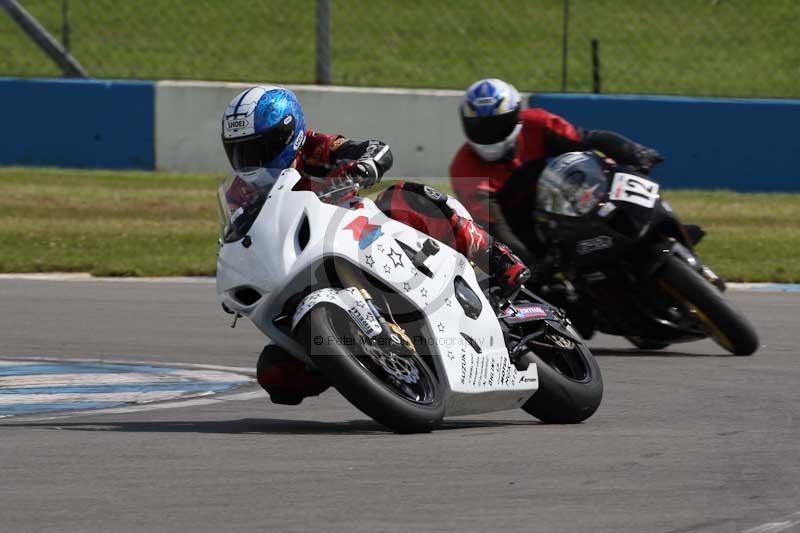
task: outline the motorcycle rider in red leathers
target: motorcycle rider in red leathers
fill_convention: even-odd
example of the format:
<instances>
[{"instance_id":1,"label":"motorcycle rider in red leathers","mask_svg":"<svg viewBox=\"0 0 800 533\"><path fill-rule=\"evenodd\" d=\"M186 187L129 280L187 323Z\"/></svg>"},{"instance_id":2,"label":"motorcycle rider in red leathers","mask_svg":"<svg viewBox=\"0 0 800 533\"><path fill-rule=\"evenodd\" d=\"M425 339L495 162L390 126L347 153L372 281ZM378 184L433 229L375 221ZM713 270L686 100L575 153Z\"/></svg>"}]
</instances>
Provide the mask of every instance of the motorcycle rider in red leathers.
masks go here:
<instances>
[{"instance_id":1,"label":"motorcycle rider in red leathers","mask_svg":"<svg viewBox=\"0 0 800 533\"><path fill-rule=\"evenodd\" d=\"M461 121L467 141L456 153L450 166L451 184L456 195L477 222L489 229L491 234L508 245L525 264L536 265L546 252L532 225L531 211L536 195L536 184L548 158L568 152L595 149L620 163L645 172L662 160L657 151L634 142L614 132L578 129L562 117L540 108L522 110L520 95L513 86L499 79L483 79L472 84L467 90L460 108Z\"/></svg>"},{"instance_id":2,"label":"motorcycle rider in red leathers","mask_svg":"<svg viewBox=\"0 0 800 533\"><path fill-rule=\"evenodd\" d=\"M364 188L376 184L393 163L391 151L385 143L375 140L357 142L338 135L321 134L306 128L302 109L293 92L284 88L269 86L256 86L241 92L228 105L222 119L222 143L229 161L235 171L261 166L275 172L291 167L296 168L304 178L299 186L316 191L338 184L349 178ZM428 234L461 252L490 275L505 293L512 293L530 277L530 271L506 246L496 241L482 228L467 218L459 216L448 204L448 196L430 187L410 182L398 182L381 192L376 201L377 206L390 217ZM258 381L274 403L297 405L306 397L320 394L329 386L322 377L275 345L268 344L260 356L257 372ZM308 176L328 178L322 185Z\"/></svg>"}]
</instances>

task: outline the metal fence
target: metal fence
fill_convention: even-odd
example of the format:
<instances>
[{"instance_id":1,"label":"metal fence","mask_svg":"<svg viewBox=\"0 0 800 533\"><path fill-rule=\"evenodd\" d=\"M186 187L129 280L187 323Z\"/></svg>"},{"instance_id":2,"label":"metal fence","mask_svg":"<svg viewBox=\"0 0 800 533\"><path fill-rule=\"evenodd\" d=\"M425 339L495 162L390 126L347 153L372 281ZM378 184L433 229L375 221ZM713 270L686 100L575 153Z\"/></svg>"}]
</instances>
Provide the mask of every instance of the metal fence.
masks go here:
<instances>
[{"instance_id":1,"label":"metal fence","mask_svg":"<svg viewBox=\"0 0 800 533\"><path fill-rule=\"evenodd\" d=\"M767 97L800 97L800 0L222 0L0 0L0 6L14 1L26 9L95 78L235 80L253 82L298 83L328 82L333 84L462 89L477 78L492 76L509 80L522 90ZM0 12L0 76L61 76L63 71L7 16Z\"/></svg>"}]
</instances>

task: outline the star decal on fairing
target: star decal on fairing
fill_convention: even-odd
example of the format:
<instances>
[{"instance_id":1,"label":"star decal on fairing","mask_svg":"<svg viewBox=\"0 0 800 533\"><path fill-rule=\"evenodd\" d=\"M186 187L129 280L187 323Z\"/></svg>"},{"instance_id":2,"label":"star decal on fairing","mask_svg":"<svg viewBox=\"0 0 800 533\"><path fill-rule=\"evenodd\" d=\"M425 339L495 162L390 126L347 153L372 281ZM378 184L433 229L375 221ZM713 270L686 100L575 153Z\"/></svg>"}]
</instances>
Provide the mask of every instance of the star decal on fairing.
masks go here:
<instances>
[{"instance_id":1,"label":"star decal on fairing","mask_svg":"<svg viewBox=\"0 0 800 533\"><path fill-rule=\"evenodd\" d=\"M445 327L440 321L437 325L437 329L438 329L440 333L443 333L445 331Z\"/></svg>"},{"instance_id":2,"label":"star decal on fairing","mask_svg":"<svg viewBox=\"0 0 800 533\"><path fill-rule=\"evenodd\" d=\"M378 251L383 252L385 251L385 249L382 244L378 244L377 247Z\"/></svg>"},{"instance_id":3,"label":"star decal on fairing","mask_svg":"<svg viewBox=\"0 0 800 533\"><path fill-rule=\"evenodd\" d=\"M445 304L449 307L453 306L452 305L452 302L450 298L448 297L444 299Z\"/></svg>"},{"instance_id":4,"label":"star decal on fairing","mask_svg":"<svg viewBox=\"0 0 800 533\"><path fill-rule=\"evenodd\" d=\"M379 225L369 224L367 216L358 216L344 228L353 231L353 236L359 243L359 248L363 250L370 245L383 234Z\"/></svg>"},{"instance_id":5,"label":"star decal on fairing","mask_svg":"<svg viewBox=\"0 0 800 533\"><path fill-rule=\"evenodd\" d=\"M371 255L366 255L365 261L369 267L373 267L375 263L375 262Z\"/></svg>"},{"instance_id":6,"label":"star decal on fairing","mask_svg":"<svg viewBox=\"0 0 800 533\"><path fill-rule=\"evenodd\" d=\"M403 286L403 290L406 292L409 292L411 289L411 287L409 283L408 282L404 282Z\"/></svg>"},{"instance_id":7,"label":"star decal on fairing","mask_svg":"<svg viewBox=\"0 0 800 533\"><path fill-rule=\"evenodd\" d=\"M384 271L386 274L390 274L391 273L391 269L388 265L384 265L383 267Z\"/></svg>"},{"instance_id":8,"label":"star decal on fairing","mask_svg":"<svg viewBox=\"0 0 800 533\"><path fill-rule=\"evenodd\" d=\"M447 357L451 360L452 360L456 357L455 356L452 351L453 350L448 350L447 353Z\"/></svg>"},{"instance_id":9,"label":"star decal on fairing","mask_svg":"<svg viewBox=\"0 0 800 533\"><path fill-rule=\"evenodd\" d=\"M428 293L426 289L423 287L420 291L420 293L423 298L427 298Z\"/></svg>"},{"instance_id":10,"label":"star decal on fairing","mask_svg":"<svg viewBox=\"0 0 800 533\"><path fill-rule=\"evenodd\" d=\"M391 247L388 257L393 262L394 267L398 267L403 266L402 258L401 254L392 248Z\"/></svg>"}]
</instances>

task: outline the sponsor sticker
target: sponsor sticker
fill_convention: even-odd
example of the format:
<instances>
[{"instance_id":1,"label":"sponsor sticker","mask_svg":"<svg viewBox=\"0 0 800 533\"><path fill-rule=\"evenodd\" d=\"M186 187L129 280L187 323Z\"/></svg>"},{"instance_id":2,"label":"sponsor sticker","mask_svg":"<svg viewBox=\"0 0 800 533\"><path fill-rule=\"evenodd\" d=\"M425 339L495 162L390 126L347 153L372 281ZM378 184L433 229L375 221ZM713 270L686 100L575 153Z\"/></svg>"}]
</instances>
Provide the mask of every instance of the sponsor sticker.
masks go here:
<instances>
[{"instance_id":1,"label":"sponsor sticker","mask_svg":"<svg viewBox=\"0 0 800 533\"><path fill-rule=\"evenodd\" d=\"M359 248L363 250L369 246L383 234L379 225L370 224L367 217L362 215L356 218L344 228L353 231L353 236L359 243Z\"/></svg>"},{"instance_id":2,"label":"sponsor sticker","mask_svg":"<svg viewBox=\"0 0 800 533\"><path fill-rule=\"evenodd\" d=\"M379 323L372 317L371 312L369 317L360 311L357 306L355 306L348 309L348 312L360 327L368 336L372 337L379 334L381 330Z\"/></svg>"},{"instance_id":3,"label":"sponsor sticker","mask_svg":"<svg viewBox=\"0 0 800 533\"><path fill-rule=\"evenodd\" d=\"M426 184L423 188L425 195L433 202L437 204L441 204L446 202L447 198L445 194L427 185Z\"/></svg>"},{"instance_id":4,"label":"sponsor sticker","mask_svg":"<svg viewBox=\"0 0 800 533\"><path fill-rule=\"evenodd\" d=\"M577 242L576 247L576 252L580 255L585 255L594 252L611 248L613 247L613 240L610 236L602 235L594 238L580 241Z\"/></svg>"},{"instance_id":5,"label":"sponsor sticker","mask_svg":"<svg viewBox=\"0 0 800 533\"><path fill-rule=\"evenodd\" d=\"M547 312L540 306L536 305L532 305L528 306L520 306L516 308L515 318L532 318L543 317L547 316Z\"/></svg>"},{"instance_id":6,"label":"sponsor sticker","mask_svg":"<svg viewBox=\"0 0 800 533\"><path fill-rule=\"evenodd\" d=\"M294 150L299 150L302 145L303 145L305 138L305 133L301 131L302 132L299 132L295 139L293 147Z\"/></svg>"}]
</instances>

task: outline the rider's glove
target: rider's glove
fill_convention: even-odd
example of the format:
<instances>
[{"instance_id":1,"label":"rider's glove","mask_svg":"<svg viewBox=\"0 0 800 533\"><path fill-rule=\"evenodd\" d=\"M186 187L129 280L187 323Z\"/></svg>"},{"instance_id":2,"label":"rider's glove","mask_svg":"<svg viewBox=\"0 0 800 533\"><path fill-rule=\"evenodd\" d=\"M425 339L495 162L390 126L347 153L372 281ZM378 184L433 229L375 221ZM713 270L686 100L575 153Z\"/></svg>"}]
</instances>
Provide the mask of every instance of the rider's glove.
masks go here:
<instances>
[{"instance_id":1,"label":"rider's glove","mask_svg":"<svg viewBox=\"0 0 800 533\"><path fill-rule=\"evenodd\" d=\"M634 154L637 161L638 169L646 173L647 173L657 164L663 162L663 158L657 150L636 143Z\"/></svg>"},{"instance_id":2,"label":"rider's glove","mask_svg":"<svg viewBox=\"0 0 800 533\"><path fill-rule=\"evenodd\" d=\"M380 176L375 162L371 159L359 159L361 160L352 161L341 166L332 173L330 177L346 177L351 178L363 188L369 187L380 181Z\"/></svg>"}]
</instances>

